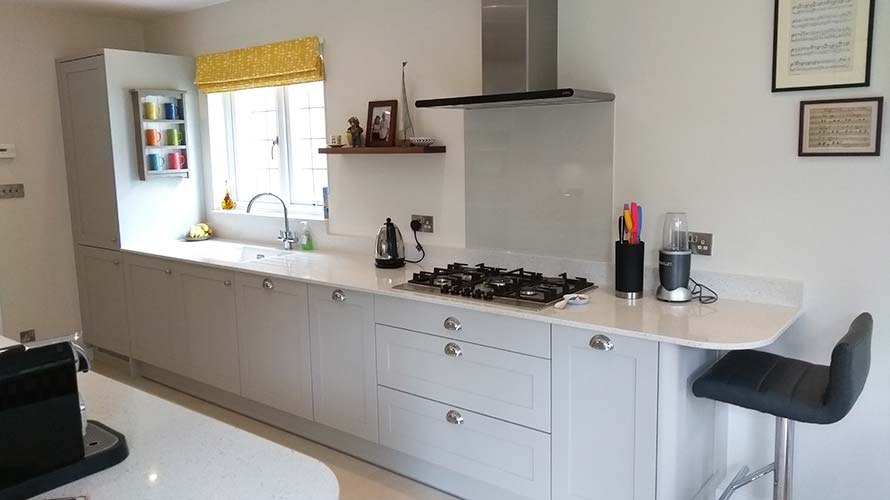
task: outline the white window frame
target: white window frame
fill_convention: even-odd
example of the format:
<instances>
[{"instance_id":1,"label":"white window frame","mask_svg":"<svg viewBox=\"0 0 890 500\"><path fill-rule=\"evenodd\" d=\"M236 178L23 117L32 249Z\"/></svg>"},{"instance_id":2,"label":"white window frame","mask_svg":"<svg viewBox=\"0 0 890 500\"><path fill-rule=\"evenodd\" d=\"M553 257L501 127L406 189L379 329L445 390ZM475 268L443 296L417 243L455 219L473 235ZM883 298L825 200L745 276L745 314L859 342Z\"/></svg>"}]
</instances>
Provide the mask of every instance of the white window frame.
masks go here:
<instances>
[{"instance_id":1,"label":"white window frame","mask_svg":"<svg viewBox=\"0 0 890 500\"><path fill-rule=\"evenodd\" d=\"M291 214L300 217L318 219L323 218L323 199L309 203L293 202L291 177L294 166L290 142L291 138L290 111L287 88L286 86L275 87L278 125L278 145L270 147L270 154L277 150L282 193L277 193L286 203ZM231 92L227 92L222 97L223 113L225 121L226 159L230 194L237 204L238 208L246 211L249 198L243 197L238 193L238 189L236 165L237 161L234 120L234 109ZM280 202L265 196L254 203L253 211L283 215ZM212 167L212 174L218 174L220 169ZM325 98L325 106L320 108L326 112L327 103ZM320 109L316 106L307 109Z\"/></svg>"}]
</instances>

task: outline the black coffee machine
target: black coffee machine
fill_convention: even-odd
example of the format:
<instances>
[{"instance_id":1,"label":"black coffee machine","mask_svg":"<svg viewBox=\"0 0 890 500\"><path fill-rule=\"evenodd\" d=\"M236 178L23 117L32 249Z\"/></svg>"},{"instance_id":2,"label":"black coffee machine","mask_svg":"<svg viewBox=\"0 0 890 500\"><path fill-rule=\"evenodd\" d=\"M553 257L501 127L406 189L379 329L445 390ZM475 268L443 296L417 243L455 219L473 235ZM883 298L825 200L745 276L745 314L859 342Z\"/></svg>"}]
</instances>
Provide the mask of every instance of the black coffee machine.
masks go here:
<instances>
[{"instance_id":1,"label":"black coffee machine","mask_svg":"<svg viewBox=\"0 0 890 500\"><path fill-rule=\"evenodd\" d=\"M129 454L124 436L97 422L86 420L77 385L77 375L90 369L89 358L73 337L0 349L0 500L27 499L112 466L124 460Z\"/></svg>"}]
</instances>

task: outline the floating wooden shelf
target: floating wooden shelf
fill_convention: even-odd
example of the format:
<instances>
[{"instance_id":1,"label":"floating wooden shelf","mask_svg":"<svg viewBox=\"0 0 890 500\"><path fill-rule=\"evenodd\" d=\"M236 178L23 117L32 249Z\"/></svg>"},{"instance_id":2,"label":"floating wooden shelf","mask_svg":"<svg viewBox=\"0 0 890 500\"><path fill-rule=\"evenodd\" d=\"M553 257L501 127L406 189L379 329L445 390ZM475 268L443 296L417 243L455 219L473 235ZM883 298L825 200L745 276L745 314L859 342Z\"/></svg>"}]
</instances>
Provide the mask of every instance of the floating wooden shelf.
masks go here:
<instances>
[{"instance_id":1,"label":"floating wooden shelf","mask_svg":"<svg viewBox=\"0 0 890 500\"><path fill-rule=\"evenodd\" d=\"M167 149L180 150L186 150L188 146L184 145L158 145L156 146L145 146L145 150L163 150Z\"/></svg>"},{"instance_id":2,"label":"floating wooden shelf","mask_svg":"<svg viewBox=\"0 0 890 500\"><path fill-rule=\"evenodd\" d=\"M319 148L319 153L324 154L437 154L446 152L446 146L397 146L393 147L361 147Z\"/></svg>"}]
</instances>

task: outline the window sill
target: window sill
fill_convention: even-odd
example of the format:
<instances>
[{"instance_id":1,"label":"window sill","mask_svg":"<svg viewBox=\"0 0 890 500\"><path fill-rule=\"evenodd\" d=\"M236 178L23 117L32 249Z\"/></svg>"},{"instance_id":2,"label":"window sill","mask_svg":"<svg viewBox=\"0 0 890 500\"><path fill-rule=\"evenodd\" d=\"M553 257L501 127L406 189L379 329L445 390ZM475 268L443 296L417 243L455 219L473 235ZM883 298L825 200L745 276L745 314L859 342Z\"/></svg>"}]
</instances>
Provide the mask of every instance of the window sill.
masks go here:
<instances>
[{"instance_id":1,"label":"window sill","mask_svg":"<svg viewBox=\"0 0 890 500\"><path fill-rule=\"evenodd\" d=\"M237 208L232 210L224 210L216 208L211 211L215 215L220 214L236 216L268 218L279 220L283 218L283 212L256 210L249 213L245 210ZM327 221L322 212L293 210L289 208L288 213L288 218L292 220L323 221Z\"/></svg>"}]
</instances>

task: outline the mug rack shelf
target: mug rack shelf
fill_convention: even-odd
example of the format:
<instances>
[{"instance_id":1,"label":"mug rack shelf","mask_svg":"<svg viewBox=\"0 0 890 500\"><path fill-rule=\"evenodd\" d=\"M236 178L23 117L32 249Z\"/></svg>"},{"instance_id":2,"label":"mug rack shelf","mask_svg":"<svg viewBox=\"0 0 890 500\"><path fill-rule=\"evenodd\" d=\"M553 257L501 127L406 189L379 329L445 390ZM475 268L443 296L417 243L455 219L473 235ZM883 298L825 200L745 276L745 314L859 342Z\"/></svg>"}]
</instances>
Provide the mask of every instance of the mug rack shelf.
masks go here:
<instances>
[{"instance_id":1,"label":"mug rack shelf","mask_svg":"<svg viewBox=\"0 0 890 500\"><path fill-rule=\"evenodd\" d=\"M189 119L185 104L187 92L180 90L134 89L130 91L133 105L134 128L137 148L137 167L140 180L175 177L190 178L188 137ZM182 142L178 144L168 142L177 138L170 138L170 130L179 130L174 136L178 135ZM182 168L171 168L171 162L182 161L184 165ZM157 144L148 144L149 133ZM172 107L173 115L169 117L167 110Z\"/></svg>"}]
</instances>

